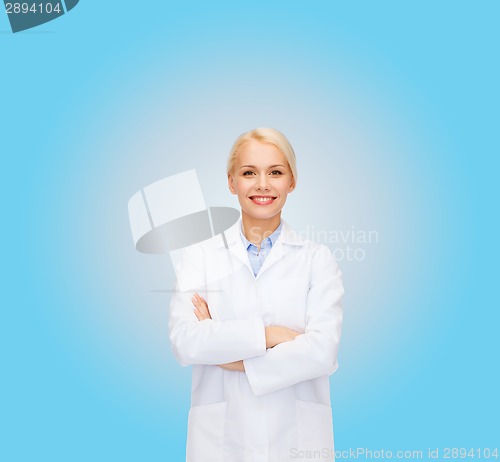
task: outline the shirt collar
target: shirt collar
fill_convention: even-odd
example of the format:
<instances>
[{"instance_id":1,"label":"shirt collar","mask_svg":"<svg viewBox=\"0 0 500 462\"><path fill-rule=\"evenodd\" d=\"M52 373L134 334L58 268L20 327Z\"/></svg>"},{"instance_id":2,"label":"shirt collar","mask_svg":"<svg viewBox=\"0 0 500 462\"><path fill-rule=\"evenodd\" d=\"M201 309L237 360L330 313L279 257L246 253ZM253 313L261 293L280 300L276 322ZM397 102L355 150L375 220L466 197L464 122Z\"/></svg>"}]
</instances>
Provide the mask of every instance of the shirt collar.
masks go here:
<instances>
[{"instance_id":1,"label":"shirt collar","mask_svg":"<svg viewBox=\"0 0 500 462\"><path fill-rule=\"evenodd\" d=\"M282 223L281 220L279 225L274 232L265 239L263 241L261 244L262 246L266 242L270 242L270 247L272 247L278 238L281 232L282 228ZM248 249L252 245L256 247L253 243L246 239L246 238L243 232L242 222L241 220L240 229L240 235L245 248L246 249Z\"/></svg>"},{"instance_id":2,"label":"shirt collar","mask_svg":"<svg viewBox=\"0 0 500 462\"><path fill-rule=\"evenodd\" d=\"M222 237L219 235L216 241L216 246L229 248L242 243L241 234L241 229L240 229L242 220L241 217L223 233L221 233ZM294 232L285 220L281 219L282 228L279 240L285 245L298 246L306 245L307 241L301 235Z\"/></svg>"}]
</instances>

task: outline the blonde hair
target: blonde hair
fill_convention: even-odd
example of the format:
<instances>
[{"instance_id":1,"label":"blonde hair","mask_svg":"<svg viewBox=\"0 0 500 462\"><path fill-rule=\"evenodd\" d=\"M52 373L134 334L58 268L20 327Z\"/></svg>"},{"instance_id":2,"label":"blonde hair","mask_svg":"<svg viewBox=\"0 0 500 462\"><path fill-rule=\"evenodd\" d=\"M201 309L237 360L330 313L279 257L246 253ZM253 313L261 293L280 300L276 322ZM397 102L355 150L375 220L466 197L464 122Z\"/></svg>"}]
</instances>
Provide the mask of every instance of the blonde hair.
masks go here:
<instances>
[{"instance_id":1,"label":"blonde hair","mask_svg":"<svg viewBox=\"0 0 500 462\"><path fill-rule=\"evenodd\" d=\"M228 158L227 165L227 175L229 176L233 170L237 155L238 150L244 143L253 139L263 143L268 143L273 145L284 155L288 162L295 184L297 181L297 174L296 157L293 149L287 138L279 131L273 128L260 127L244 133L237 138L233 145Z\"/></svg>"}]
</instances>

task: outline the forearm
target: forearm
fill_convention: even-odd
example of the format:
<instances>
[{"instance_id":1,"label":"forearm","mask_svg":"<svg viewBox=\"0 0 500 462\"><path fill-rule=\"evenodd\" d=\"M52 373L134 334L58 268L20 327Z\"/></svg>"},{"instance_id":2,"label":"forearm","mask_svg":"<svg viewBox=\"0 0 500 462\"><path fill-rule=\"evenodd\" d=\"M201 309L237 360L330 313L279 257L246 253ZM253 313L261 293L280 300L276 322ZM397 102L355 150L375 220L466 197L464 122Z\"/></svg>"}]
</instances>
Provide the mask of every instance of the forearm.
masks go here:
<instances>
[{"instance_id":1,"label":"forearm","mask_svg":"<svg viewBox=\"0 0 500 462\"><path fill-rule=\"evenodd\" d=\"M170 338L174 354L182 365L197 364L218 365L229 371L245 371L243 360L253 357L264 355L266 350L279 344L293 340L300 333L283 326L268 326L264 327L262 321L258 318L247 320L213 321L207 301L196 292L190 300L194 308L193 312L185 309L188 295L184 293L176 293L171 303L170 328Z\"/></svg>"},{"instance_id":2,"label":"forearm","mask_svg":"<svg viewBox=\"0 0 500 462\"><path fill-rule=\"evenodd\" d=\"M316 332L309 332L297 337L294 341L282 343L271 349L267 350L266 354L259 357L249 358L243 361L244 368L253 391L256 396L275 391L293 385L297 383L333 373L337 367L337 356L339 337L335 338Z\"/></svg>"},{"instance_id":3,"label":"forearm","mask_svg":"<svg viewBox=\"0 0 500 462\"><path fill-rule=\"evenodd\" d=\"M293 340L300 332L295 331L289 328L282 326L266 326L265 328L266 348L272 348L279 344Z\"/></svg>"},{"instance_id":4,"label":"forearm","mask_svg":"<svg viewBox=\"0 0 500 462\"><path fill-rule=\"evenodd\" d=\"M266 326L265 330L266 348L272 348L278 344L293 340L300 333L291 329L281 326ZM228 371L245 372L245 368L243 360L248 358L243 358L240 360L229 363L219 364L219 366Z\"/></svg>"},{"instance_id":5,"label":"forearm","mask_svg":"<svg viewBox=\"0 0 500 462\"><path fill-rule=\"evenodd\" d=\"M216 321L210 320L187 322L180 325L173 325L170 334L170 341L175 355L181 364L207 364L218 365L265 354L266 349L265 330L262 321L258 318L246 320Z\"/></svg>"}]
</instances>

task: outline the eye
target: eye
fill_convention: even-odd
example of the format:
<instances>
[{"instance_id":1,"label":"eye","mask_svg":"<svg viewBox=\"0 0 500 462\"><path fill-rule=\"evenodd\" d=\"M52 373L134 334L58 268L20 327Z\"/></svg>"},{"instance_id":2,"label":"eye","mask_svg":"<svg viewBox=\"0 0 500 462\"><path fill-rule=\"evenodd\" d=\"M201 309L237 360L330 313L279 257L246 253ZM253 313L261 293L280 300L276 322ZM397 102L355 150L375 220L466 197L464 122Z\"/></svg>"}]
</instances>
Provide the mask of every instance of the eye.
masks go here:
<instances>
[{"instance_id":1,"label":"eye","mask_svg":"<svg viewBox=\"0 0 500 462\"><path fill-rule=\"evenodd\" d=\"M283 173L279 170L273 170L271 173L271 175L282 175Z\"/></svg>"},{"instance_id":2,"label":"eye","mask_svg":"<svg viewBox=\"0 0 500 462\"><path fill-rule=\"evenodd\" d=\"M255 172L253 172L249 170L248 171L244 171L243 174L243 176L250 176Z\"/></svg>"}]
</instances>

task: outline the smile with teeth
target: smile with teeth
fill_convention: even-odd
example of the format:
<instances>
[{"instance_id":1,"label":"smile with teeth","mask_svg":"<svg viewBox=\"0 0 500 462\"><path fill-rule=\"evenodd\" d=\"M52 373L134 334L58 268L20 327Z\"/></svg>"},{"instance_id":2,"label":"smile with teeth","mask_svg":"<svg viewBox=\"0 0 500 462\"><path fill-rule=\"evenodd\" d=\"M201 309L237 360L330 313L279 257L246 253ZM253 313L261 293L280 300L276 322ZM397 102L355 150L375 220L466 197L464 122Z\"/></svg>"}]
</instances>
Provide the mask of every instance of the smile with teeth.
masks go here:
<instances>
[{"instance_id":1,"label":"smile with teeth","mask_svg":"<svg viewBox=\"0 0 500 462\"><path fill-rule=\"evenodd\" d=\"M275 196L251 196L250 199L255 203L259 205L267 205L273 202L276 198Z\"/></svg>"}]
</instances>

